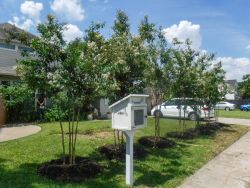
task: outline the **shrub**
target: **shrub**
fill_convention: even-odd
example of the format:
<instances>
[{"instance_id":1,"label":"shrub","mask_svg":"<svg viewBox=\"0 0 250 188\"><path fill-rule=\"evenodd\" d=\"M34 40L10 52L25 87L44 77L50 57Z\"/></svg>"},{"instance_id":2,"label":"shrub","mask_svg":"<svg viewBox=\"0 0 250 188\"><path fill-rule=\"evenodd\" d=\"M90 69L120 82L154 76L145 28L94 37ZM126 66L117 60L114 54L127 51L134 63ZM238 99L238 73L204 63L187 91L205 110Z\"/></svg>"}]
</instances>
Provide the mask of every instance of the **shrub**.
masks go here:
<instances>
[{"instance_id":1,"label":"shrub","mask_svg":"<svg viewBox=\"0 0 250 188\"><path fill-rule=\"evenodd\" d=\"M21 122L26 122L35 120L36 116L35 107L35 101L34 92L29 89L26 85L20 82L19 82L9 86L0 86L0 93L4 100L6 112L7 112L7 121L8 123Z\"/></svg>"}]
</instances>

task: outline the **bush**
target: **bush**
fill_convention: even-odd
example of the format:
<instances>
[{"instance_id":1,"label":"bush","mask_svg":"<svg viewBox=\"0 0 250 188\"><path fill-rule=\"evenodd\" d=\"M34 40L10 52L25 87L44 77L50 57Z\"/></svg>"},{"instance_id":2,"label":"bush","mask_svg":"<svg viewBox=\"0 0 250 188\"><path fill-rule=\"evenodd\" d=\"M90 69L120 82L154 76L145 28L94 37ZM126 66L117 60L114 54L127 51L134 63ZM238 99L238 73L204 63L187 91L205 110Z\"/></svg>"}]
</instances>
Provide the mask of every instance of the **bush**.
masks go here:
<instances>
[{"instance_id":1,"label":"bush","mask_svg":"<svg viewBox=\"0 0 250 188\"><path fill-rule=\"evenodd\" d=\"M34 92L29 89L26 85L20 82L19 82L9 86L0 86L0 93L3 99L4 99L5 107L7 114L7 123L26 122L35 120L36 116L35 107L35 101Z\"/></svg>"},{"instance_id":2,"label":"bush","mask_svg":"<svg viewBox=\"0 0 250 188\"><path fill-rule=\"evenodd\" d=\"M60 120L60 116L61 116L61 120L67 120L67 112L65 111L63 112L59 110L56 106L51 106L50 108L45 111L45 121L53 122L54 121L58 121Z\"/></svg>"}]
</instances>

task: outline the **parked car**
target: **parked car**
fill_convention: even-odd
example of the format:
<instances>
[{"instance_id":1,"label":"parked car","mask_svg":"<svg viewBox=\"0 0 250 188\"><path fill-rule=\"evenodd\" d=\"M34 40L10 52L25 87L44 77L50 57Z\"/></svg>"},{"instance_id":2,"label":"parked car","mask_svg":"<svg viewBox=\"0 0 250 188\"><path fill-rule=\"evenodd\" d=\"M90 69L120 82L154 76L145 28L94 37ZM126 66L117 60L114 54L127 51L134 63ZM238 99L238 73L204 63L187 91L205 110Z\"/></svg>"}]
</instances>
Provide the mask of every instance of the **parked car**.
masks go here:
<instances>
[{"instance_id":1,"label":"parked car","mask_svg":"<svg viewBox=\"0 0 250 188\"><path fill-rule=\"evenodd\" d=\"M160 105L155 106L151 111L151 115L156 115L156 113L160 113L160 116L163 117L177 117L181 116L181 118L188 118L191 120L203 119L209 117L214 117L214 111L213 109L209 110L209 108L205 107L201 104L197 104L199 103L193 99L185 99L175 98L164 102ZM184 109L186 105L185 117L184 114Z\"/></svg>"},{"instance_id":2,"label":"parked car","mask_svg":"<svg viewBox=\"0 0 250 188\"><path fill-rule=\"evenodd\" d=\"M236 109L235 108L235 104L229 103L230 102L220 101L222 102L217 103L215 107L215 109L222 109L228 111Z\"/></svg>"},{"instance_id":3,"label":"parked car","mask_svg":"<svg viewBox=\"0 0 250 188\"><path fill-rule=\"evenodd\" d=\"M240 106L240 110L245 111L250 111L250 103L248 104L242 105Z\"/></svg>"}]
</instances>

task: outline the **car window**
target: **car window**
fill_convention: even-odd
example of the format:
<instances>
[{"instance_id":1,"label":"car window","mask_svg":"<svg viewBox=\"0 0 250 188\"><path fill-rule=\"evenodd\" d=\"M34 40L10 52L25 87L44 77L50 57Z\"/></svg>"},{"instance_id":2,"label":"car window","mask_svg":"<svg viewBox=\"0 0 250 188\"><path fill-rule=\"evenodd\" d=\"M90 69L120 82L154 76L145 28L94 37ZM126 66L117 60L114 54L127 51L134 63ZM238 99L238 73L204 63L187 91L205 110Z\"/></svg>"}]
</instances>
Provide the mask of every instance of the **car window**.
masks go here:
<instances>
[{"instance_id":1,"label":"car window","mask_svg":"<svg viewBox=\"0 0 250 188\"><path fill-rule=\"evenodd\" d=\"M220 101L219 105L221 104L225 104L227 103L221 102Z\"/></svg>"},{"instance_id":2,"label":"car window","mask_svg":"<svg viewBox=\"0 0 250 188\"><path fill-rule=\"evenodd\" d=\"M175 105L175 100L169 100L171 101L167 101L163 104L166 106L170 106Z\"/></svg>"}]
</instances>

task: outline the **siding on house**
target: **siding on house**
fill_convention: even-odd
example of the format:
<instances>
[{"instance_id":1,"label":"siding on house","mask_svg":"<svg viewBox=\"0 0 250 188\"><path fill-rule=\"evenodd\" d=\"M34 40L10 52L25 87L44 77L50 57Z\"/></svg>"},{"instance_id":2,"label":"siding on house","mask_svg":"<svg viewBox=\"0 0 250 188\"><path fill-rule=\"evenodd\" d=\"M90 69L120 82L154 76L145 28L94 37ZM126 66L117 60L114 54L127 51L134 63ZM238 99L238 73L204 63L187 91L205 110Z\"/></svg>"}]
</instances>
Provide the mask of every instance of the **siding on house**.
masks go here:
<instances>
[{"instance_id":1,"label":"siding on house","mask_svg":"<svg viewBox=\"0 0 250 188\"><path fill-rule=\"evenodd\" d=\"M237 80L226 80L227 87L227 91L228 89L226 96L225 94L225 99L228 100L234 100L239 99L238 85Z\"/></svg>"},{"instance_id":2,"label":"siding on house","mask_svg":"<svg viewBox=\"0 0 250 188\"><path fill-rule=\"evenodd\" d=\"M16 71L17 61L17 60L22 58L20 50L20 48L24 48L25 46L20 43L20 42L16 40L12 40L8 42L5 41L10 38L9 37L9 32L17 32L22 33L26 31L20 29L15 26L8 23L3 23L1 24L0 25L0 84L7 81L11 83L12 82L19 79L19 78ZM29 38L34 38L34 35L31 34L26 32L27 33Z\"/></svg>"},{"instance_id":3,"label":"siding on house","mask_svg":"<svg viewBox=\"0 0 250 188\"><path fill-rule=\"evenodd\" d=\"M8 49L0 48L0 81L10 81L17 80L19 79L16 72L17 60L22 58L20 52L16 50L12 50Z\"/></svg>"}]
</instances>

